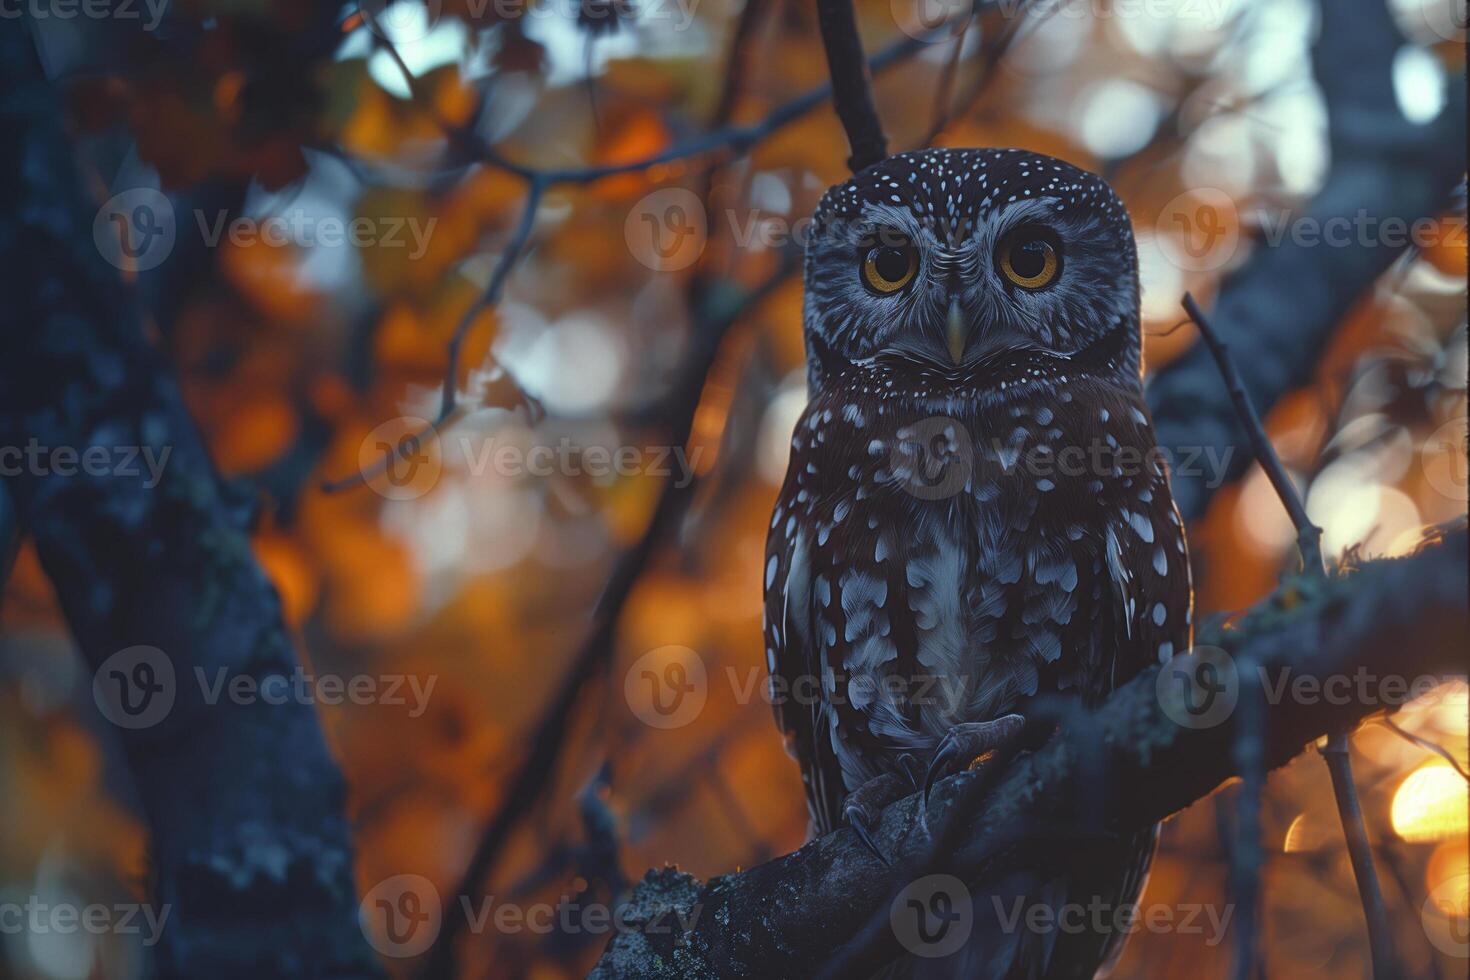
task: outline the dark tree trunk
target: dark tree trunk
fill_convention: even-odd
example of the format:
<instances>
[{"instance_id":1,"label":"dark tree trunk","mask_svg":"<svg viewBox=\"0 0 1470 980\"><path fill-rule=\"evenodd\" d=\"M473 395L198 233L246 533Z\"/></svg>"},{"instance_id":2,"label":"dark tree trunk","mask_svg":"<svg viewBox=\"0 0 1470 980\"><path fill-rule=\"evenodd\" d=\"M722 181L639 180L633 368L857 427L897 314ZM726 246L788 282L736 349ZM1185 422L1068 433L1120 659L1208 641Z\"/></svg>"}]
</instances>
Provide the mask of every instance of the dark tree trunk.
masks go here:
<instances>
[{"instance_id":1,"label":"dark tree trunk","mask_svg":"<svg viewBox=\"0 0 1470 980\"><path fill-rule=\"evenodd\" d=\"M115 727L150 831L151 903L170 910L155 957L164 977L372 976L378 969L359 928L343 783L311 705L295 698L285 703L211 701L206 684L218 676L290 679L299 668L273 589L253 559L246 531L249 508L232 499L216 475L162 358L146 341L131 293L94 244L95 203L76 167L58 98L46 80L24 19L0 18L0 246L4 317L0 325L0 446L47 449L41 464L25 463L4 481L18 525L33 540L77 643L94 672L116 653L141 644L158 649L102 671L102 690L149 678L133 672L140 657L152 668L153 702L136 686L129 695L144 712ZM107 464L84 466L49 452L62 448ZM156 486L144 452L163 463Z\"/></svg>"}]
</instances>

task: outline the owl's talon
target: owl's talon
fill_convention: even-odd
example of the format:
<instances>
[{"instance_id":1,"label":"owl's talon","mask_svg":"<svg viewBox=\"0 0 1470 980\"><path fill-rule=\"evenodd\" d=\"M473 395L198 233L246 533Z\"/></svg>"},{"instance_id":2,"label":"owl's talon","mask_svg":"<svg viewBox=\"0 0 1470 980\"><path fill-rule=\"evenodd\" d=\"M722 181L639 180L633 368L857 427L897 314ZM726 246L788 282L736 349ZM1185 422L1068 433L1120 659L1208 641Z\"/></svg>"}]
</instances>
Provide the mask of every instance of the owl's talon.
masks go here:
<instances>
[{"instance_id":1,"label":"owl's talon","mask_svg":"<svg viewBox=\"0 0 1470 980\"><path fill-rule=\"evenodd\" d=\"M988 722L959 724L946 733L936 748L925 776L919 801L919 824L928 835L927 803L932 787L938 780L973 766L987 754L1005 747L1017 737L1025 726L1024 718L1018 714L1009 714ZM964 759L964 765L955 764Z\"/></svg>"},{"instance_id":2,"label":"owl's talon","mask_svg":"<svg viewBox=\"0 0 1470 980\"><path fill-rule=\"evenodd\" d=\"M891 866L890 860L877 845L870 831L873 817L891 803L908 795L912 790L913 777L909 765L899 759L903 772L884 772L866 781L847 796L842 807L843 817L864 845L886 866Z\"/></svg>"},{"instance_id":3,"label":"owl's talon","mask_svg":"<svg viewBox=\"0 0 1470 980\"><path fill-rule=\"evenodd\" d=\"M879 848L870 831L870 819L866 810L861 805L850 805L844 808L844 816L848 824L860 840L867 848L885 867L891 867L892 863L885 853Z\"/></svg>"},{"instance_id":4,"label":"owl's talon","mask_svg":"<svg viewBox=\"0 0 1470 980\"><path fill-rule=\"evenodd\" d=\"M944 737L936 749L924 778L919 803L919 821L926 834L929 832L927 813L928 800L933 784L943 777L952 774L951 764L961 751L958 742L952 738L953 731Z\"/></svg>"},{"instance_id":5,"label":"owl's talon","mask_svg":"<svg viewBox=\"0 0 1470 980\"><path fill-rule=\"evenodd\" d=\"M897 761L900 768L909 781L912 790L918 790L923 784L923 776L924 768L918 757L912 753L906 752L899 756Z\"/></svg>"}]
</instances>

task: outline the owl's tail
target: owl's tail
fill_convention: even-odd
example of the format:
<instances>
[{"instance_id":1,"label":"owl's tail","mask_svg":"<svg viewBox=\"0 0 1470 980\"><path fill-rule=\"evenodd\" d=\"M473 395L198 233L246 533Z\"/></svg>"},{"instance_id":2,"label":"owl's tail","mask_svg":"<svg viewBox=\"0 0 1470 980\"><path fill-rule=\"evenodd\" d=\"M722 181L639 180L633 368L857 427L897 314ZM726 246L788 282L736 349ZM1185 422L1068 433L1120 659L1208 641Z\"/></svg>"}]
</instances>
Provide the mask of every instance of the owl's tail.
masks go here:
<instances>
[{"instance_id":1,"label":"owl's tail","mask_svg":"<svg viewBox=\"0 0 1470 980\"><path fill-rule=\"evenodd\" d=\"M985 892L974 890L970 896L969 936L958 950L943 956L910 955L873 974L874 980L1084 980L1108 974L1120 956L1127 940L1129 924L1139 921L1136 906L1146 882L1159 831L1156 826L1121 840L1096 845L1068 862L1066 868L1051 873L1015 872Z\"/></svg>"}]
</instances>

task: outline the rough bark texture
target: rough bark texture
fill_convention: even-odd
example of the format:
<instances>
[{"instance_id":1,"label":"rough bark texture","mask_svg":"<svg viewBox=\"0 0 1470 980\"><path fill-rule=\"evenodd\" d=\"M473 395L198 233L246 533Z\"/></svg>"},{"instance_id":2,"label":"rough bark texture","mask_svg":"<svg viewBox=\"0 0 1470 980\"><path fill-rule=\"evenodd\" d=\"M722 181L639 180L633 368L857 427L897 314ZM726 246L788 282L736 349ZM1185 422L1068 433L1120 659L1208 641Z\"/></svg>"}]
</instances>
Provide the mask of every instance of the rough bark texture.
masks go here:
<instances>
[{"instance_id":1,"label":"rough bark texture","mask_svg":"<svg viewBox=\"0 0 1470 980\"><path fill-rule=\"evenodd\" d=\"M288 678L299 668L272 588L253 559L245 527L250 507L231 496L214 471L161 356L146 343L132 295L93 244L94 203L77 170L57 97L42 72L24 20L0 18L0 201L0 274L5 298L0 347L0 447L102 448L120 465L119 447L144 447L167 459L156 487L139 460L101 475L25 472L5 479L17 522L33 540L77 642L93 671L121 649L142 644L161 649L172 665L174 704L158 724L117 731L151 835L151 902L170 907L155 965L163 977L370 976L378 970L359 929L342 781L310 703L209 703L196 674Z\"/></svg>"},{"instance_id":2,"label":"rough bark texture","mask_svg":"<svg viewBox=\"0 0 1470 980\"><path fill-rule=\"evenodd\" d=\"M988 803L943 869L983 892L987 881L1019 859L1029 867L1069 860L1068 837L1133 831L1184 809L1236 774L1231 745L1237 733L1229 721L1210 728L1183 728L1166 714L1155 691L1159 668L1152 668L1116 693L1095 715L1064 725L1040 750L1021 756L987 795ZM704 883L671 869L649 872L632 897L634 927L613 937L593 977L808 977L875 917L883 917L892 881L886 871L846 827L771 862ZM1378 677L1440 676L1464 671L1462 641L1467 629L1467 535L1460 529L1412 558L1371 562L1349 575L1319 583L1295 579L1227 631L1208 631L1200 641L1226 650L1238 665L1252 662L1266 670L1268 694L1282 678L1352 676L1361 668ZM1282 699L1266 699L1266 765L1280 767L1317 738L1384 709L1376 699ZM899 868L923 855L929 840L915 828L916 796L888 806L873 836ZM931 822L941 825L967 782L979 777L969 772L940 783L930 804ZM1100 771L1108 774L1104 799L1081 799ZM901 954L890 933L888 955ZM638 922L657 923L657 930L639 930Z\"/></svg>"}]
</instances>

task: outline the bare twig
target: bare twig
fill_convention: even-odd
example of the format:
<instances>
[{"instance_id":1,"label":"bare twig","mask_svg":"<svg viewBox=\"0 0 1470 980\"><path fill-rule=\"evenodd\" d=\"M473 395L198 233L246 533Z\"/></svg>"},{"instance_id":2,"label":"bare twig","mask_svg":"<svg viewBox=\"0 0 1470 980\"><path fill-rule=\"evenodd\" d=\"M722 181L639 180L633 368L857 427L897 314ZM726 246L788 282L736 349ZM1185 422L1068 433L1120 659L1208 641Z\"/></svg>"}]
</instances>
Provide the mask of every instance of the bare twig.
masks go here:
<instances>
[{"instance_id":1,"label":"bare twig","mask_svg":"<svg viewBox=\"0 0 1470 980\"><path fill-rule=\"evenodd\" d=\"M1230 354L1228 346L1210 324L1191 294L1186 293L1183 299L1184 310L1196 325L1225 382L1237 415L1244 426L1253 452L1287 511L1297 532L1297 542L1304 570L1309 575L1320 575L1323 571L1321 548L1321 528L1313 524L1296 489L1265 432L1259 416L1246 390L1239 371Z\"/></svg>"},{"instance_id":2,"label":"bare twig","mask_svg":"<svg viewBox=\"0 0 1470 980\"><path fill-rule=\"evenodd\" d=\"M1056 4L1032 18L1019 17L1019 9L1007 16L1002 16L998 27L982 16L990 5L977 0L972 7L971 16L958 33L954 55L940 78L940 91L945 92L952 86L951 65L957 70L957 62L964 39L973 24L981 33L980 69L964 93L952 105L949 96L936 96L935 115L921 145L926 146L933 144L955 119L967 113L990 86L998 71L1005 54L1015 42L1026 24L1038 25L1061 6Z\"/></svg>"},{"instance_id":3,"label":"bare twig","mask_svg":"<svg viewBox=\"0 0 1470 980\"><path fill-rule=\"evenodd\" d=\"M726 61L724 82L719 99L713 112L711 122L714 128L724 127L732 119L741 94L744 81L748 77L752 42L764 18L769 0L746 0L739 16Z\"/></svg>"},{"instance_id":4,"label":"bare twig","mask_svg":"<svg viewBox=\"0 0 1470 980\"><path fill-rule=\"evenodd\" d=\"M456 395L459 348L474 317L495 302L529 238L541 198L548 189L561 184L587 184L618 175L643 172L665 163L720 152L739 155L771 134L816 108L833 93L832 83L822 84L777 107L761 120L744 126L725 122L710 131L641 158L617 164L569 168L532 168L507 159L470 127L458 126L438 116L393 43L376 34L377 43L387 51L408 85L412 97L429 111L453 144L472 157L520 178L528 187L520 224L482 296L463 317L450 342L439 415L422 431L401 440L378 464L346 477L322 484L325 491L336 492L363 484L405 454L414 450L429 434L441 432L456 416ZM922 49L931 39L928 35L894 42L866 63L865 72L879 73ZM731 111L736 94L731 90L722 96L720 112ZM518 394L533 416L539 412L539 405L525 392ZM759 10L742 19L739 31L751 32Z\"/></svg>"},{"instance_id":5,"label":"bare twig","mask_svg":"<svg viewBox=\"0 0 1470 980\"><path fill-rule=\"evenodd\" d=\"M1401 976L1385 902L1373 858L1372 846L1367 834L1363 813L1351 767L1348 739L1344 730L1331 733L1319 751L1328 767L1347 846L1367 925L1374 978L1392 978Z\"/></svg>"},{"instance_id":6,"label":"bare twig","mask_svg":"<svg viewBox=\"0 0 1470 980\"><path fill-rule=\"evenodd\" d=\"M1260 869L1264 859L1260 812L1266 784L1265 746L1266 703L1257 663L1243 658L1236 661L1237 673L1241 680L1236 719L1236 733L1231 745L1232 757L1242 780L1235 801L1235 840L1230 852L1229 880L1231 896L1236 905L1232 977L1236 980L1265 975L1262 954L1257 942L1260 928Z\"/></svg>"},{"instance_id":7,"label":"bare twig","mask_svg":"<svg viewBox=\"0 0 1470 980\"><path fill-rule=\"evenodd\" d=\"M1438 755L1442 758L1463 778L1470 782L1470 774L1459 762L1451 752L1442 745L1408 731L1393 721L1391 717L1385 716L1380 721L1401 738Z\"/></svg>"},{"instance_id":8,"label":"bare twig","mask_svg":"<svg viewBox=\"0 0 1470 980\"><path fill-rule=\"evenodd\" d=\"M466 335L478 316L498 301L510 272L529 242L538 208L545 191L545 184L538 178L530 182L519 222L497 263L485 290L469 307L461 317L447 346L447 364L442 385L440 410L426 428L400 441L380 462L341 479L325 482L322 488L329 493L339 492L364 483L381 473L393 462L395 455L402 456L416 450L422 441L432 434L440 432L459 415L458 392L459 355ZM522 390L520 397L533 416L540 414L539 402Z\"/></svg>"},{"instance_id":9,"label":"bare twig","mask_svg":"<svg viewBox=\"0 0 1470 980\"><path fill-rule=\"evenodd\" d=\"M857 173L887 156L887 141L873 100L870 76L864 56L851 0L817 0L817 11L821 34L832 81L834 107L848 138L851 154L847 162L850 170Z\"/></svg>"},{"instance_id":10,"label":"bare twig","mask_svg":"<svg viewBox=\"0 0 1470 980\"><path fill-rule=\"evenodd\" d=\"M1396 976L1397 963L1385 905L1352 772L1347 733L1341 730L1331 733L1320 751L1328 767L1368 929L1375 977ZM1227 385L1233 404L1257 457L1295 525L1304 572L1309 578L1322 579L1326 576L1321 550L1321 529L1314 525L1267 435L1227 348L1190 294L1184 294L1183 306L1197 327ZM1264 786L1264 772L1256 765L1248 769L1243 766L1241 834L1259 833L1259 805ZM1254 897L1260 852L1258 839L1236 849L1243 856L1237 896L1248 911L1254 911ZM1255 971L1254 915L1237 917L1237 936L1242 938L1237 948L1236 977L1244 977ZM1237 750L1246 762L1254 760L1254 743L1264 736L1257 730L1245 725ZM1259 694L1259 684L1242 686L1242 708ZM1254 859L1255 866L1244 866Z\"/></svg>"},{"instance_id":11,"label":"bare twig","mask_svg":"<svg viewBox=\"0 0 1470 980\"><path fill-rule=\"evenodd\" d=\"M931 143L946 127L950 119L950 105L953 98L954 84L972 18L968 18L956 34L935 89L930 128L926 134L925 144Z\"/></svg>"},{"instance_id":12,"label":"bare twig","mask_svg":"<svg viewBox=\"0 0 1470 980\"><path fill-rule=\"evenodd\" d=\"M812 111L834 96L834 85L829 80L774 108L763 119L747 124L730 123L670 145L664 149L632 160L612 164L559 168L534 168L509 159L471 130L456 126L453 137L473 152L477 160L527 180L540 176L550 185L591 183L608 177L643 172L664 164L712 154L741 155L769 136ZM891 43L866 61L866 74L875 77L916 54L944 35L942 28L918 37L905 37Z\"/></svg>"}]
</instances>

